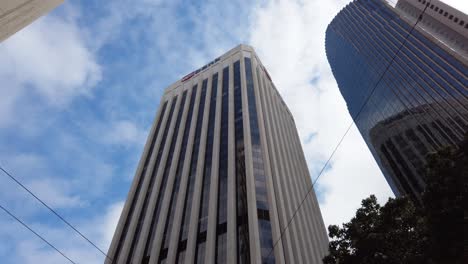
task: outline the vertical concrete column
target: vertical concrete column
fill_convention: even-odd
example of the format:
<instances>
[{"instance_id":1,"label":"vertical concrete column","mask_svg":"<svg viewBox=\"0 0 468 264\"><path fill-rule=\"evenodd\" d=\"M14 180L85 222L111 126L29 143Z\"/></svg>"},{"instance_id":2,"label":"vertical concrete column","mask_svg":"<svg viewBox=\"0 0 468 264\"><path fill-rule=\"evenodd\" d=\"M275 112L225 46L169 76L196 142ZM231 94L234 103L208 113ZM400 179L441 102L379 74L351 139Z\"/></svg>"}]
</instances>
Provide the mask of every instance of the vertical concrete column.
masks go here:
<instances>
[{"instance_id":1,"label":"vertical concrete column","mask_svg":"<svg viewBox=\"0 0 468 264\"><path fill-rule=\"evenodd\" d=\"M281 129L280 117L279 112L279 107L280 101L279 96L274 88L270 86L271 88L269 89L270 95L269 99L272 105L273 113L273 123L275 135L275 141L278 147L278 163L280 167L281 174L279 178L281 179L281 188L284 195L286 206L286 218L287 220L286 225L283 229L283 233L287 231L290 235L292 244L293 252L293 258L289 260L292 263L302 263L302 259L300 258L299 237L298 230L287 226L289 221L293 215L294 205L294 196L292 193L291 187L292 185L289 179L290 175L286 160L286 149L284 144L283 135ZM289 224L293 225L294 223Z\"/></svg>"},{"instance_id":2,"label":"vertical concrete column","mask_svg":"<svg viewBox=\"0 0 468 264\"><path fill-rule=\"evenodd\" d=\"M256 201L255 180L253 173L252 148L250 123L248 97L246 81L244 54L242 54L240 62L241 79L242 99L243 118L244 140L245 166L248 210L249 242L251 263L261 263L261 251L258 227L258 221Z\"/></svg>"},{"instance_id":3,"label":"vertical concrete column","mask_svg":"<svg viewBox=\"0 0 468 264\"><path fill-rule=\"evenodd\" d=\"M296 212L301 200L299 196L300 191L296 181L297 173L296 173L292 159L292 152L291 147L288 141L288 137L285 126L287 125L284 119L285 110L283 105L282 100L279 100L277 106L277 116L279 124L280 136L280 140L284 147L284 157L283 162L285 162L287 184L290 189L291 197L292 204L291 205L292 214L289 218L290 224L288 228L290 228L297 233L298 248L299 252L298 257L301 260L299 261L307 263L308 261L304 255L306 242L303 238L300 226L304 226L303 220L301 217L300 212Z\"/></svg>"},{"instance_id":4,"label":"vertical concrete column","mask_svg":"<svg viewBox=\"0 0 468 264\"><path fill-rule=\"evenodd\" d=\"M217 89L216 108L214 133L212 164L209 200L208 225L206 245L205 263L214 263L216 244L215 246L216 239L218 196L219 174L220 139L221 133L221 120L222 98L223 93L222 88L223 68L220 69L212 73L218 72Z\"/></svg>"},{"instance_id":5,"label":"vertical concrete column","mask_svg":"<svg viewBox=\"0 0 468 264\"><path fill-rule=\"evenodd\" d=\"M147 192L151 192L150 202L147 206L153 209L146 210L146 214L144 217L144 222L149 221L153 213L155 204L156 197L159 192L161 180L168 153L169 147L170 144L165 144L159 164L158 168L155 168L155 161L151 166L154 168L150 171L153 172L150 176L145 179L144 187L141 193L130 224L126 239L121 252L122 256L119 258L119 262L125 263L128 257L134 235L135 236L139 218L143 210L144 199ZM174 97L171 98L172 104L176 103L172 116L172 120L167 120L165 126L169 125L169 130L167 135L166 142L171 142L173 131L176 123L173 117L177 114L180 107L180 96L178 96L176 102L174 102ZM154 185L152 190L148 190L151 177L156 177ZM148 234L140 233L140 239L145 239ZM157 142L157 146L160 147L161 142ZM156 160L157 153L156 151L155 159ZM169 117L170 109L167 116ZM158 141L162 140L161 136ZM167 128L164 127L162 131Z\"/></svg>"},{"instance_id":6,"label":"vertical concrete column","mask_svg":"<svg viewBox=\"0 0 468 264\"><path fill-rule=\"evenodd\" d=\"M202 130L200 136L200 146L198 155L196 175L194 192L192 199L192 205L189 228L185 261L186 264L194 263L198 229L201 190L202 185L203 181L203 174L204 170L205 158L207 135L208 120L209 112L211 101L210 99L211 95L211 76L204 76L202 79L208 78L208 81L206 94L204 114L202 126Z\"/></svg>"},{"instance_id":7,"label":"vertical concrete column","mask_svg":"<svg viewBox=\"0 0 468 264\"><path fill-rule=\"evenodd\" d=\"M194 105L192 120L189 137L185 158L186 162L184 164L181 177L180 189L178 195L176 205L176 209L174 217L174 222L172 228L171 236L166 239L170 239L168 251L167 263L175 263L179 241L182 218L185 200L187 193L188 176L190 168L190 161L192 156L193 144L194 140L199 108L200 104L201 88L201 82L198 82L197 87L197 93ZM194 83L191 83L191 87L193 87Z\"/></svg>"},{"instance_id":8,"label":"vertical concrete column","mask_svg":"<svg viewBox=\"0 0 468 264\"><path fill-rule=\"evenodd\" d=\"M179 130L177 135L173 135L176 137L176 143L171 164L168 164L170 167L166 188L162 202L160 205L162 207L160 211L159 220L156 226L155 234L153 239L155 240L152 245L153 249L151 249L150 260L154 259L157 261L159 257L159 251L161 246L162 234L166 224L167 216L167 212L174 182L175 174L179 158L182 138L184 133L190 100L192 89L184 89L181 86L179 96L181 101L184 90L188 91L186 95L185 103L185 107L180 106L179 109L183 109L182 117L180 121ZM148 239L140 239L137 245L133 263L141 263L145 253L144 252ZM145 222L142 229L142 233L147 237L150 231L151 217L149 221ZM170 141L166 142L171 144Z\"/></svg>"},{"instance_id":9,"label":"vertical concrete column","mask_svg":"<svg viewBox=\"0 0 468 264\"><path fill-rule=\"evenodd\" d=\"M315 222L315 219L308 217L309 208L307 206L307 199L311 199L307 194L310 186L308 186L305 180L306 176L304 171L304 167L307 164L301 164L297 152L303 150L296 143L292 133L292 131L295 127L292 121L292 117L287 113L285 111L284 116L285 127L287 135L288 143L291 147L291 155L293 164L292 164L295 169L295 180L299 190L299 203L296 207L298 211L296 217L300 217L301 221L301 225L300 229L305 231L300 233L306 242L304 254L310 262L314 258L317 263L321 262L319 251L316 247L318 244L315 239L314 232L310 225Z\"/></svg>"},{"instance_id":10,"label":"vertical concrete column","mask_svg":"<svg viewBox=\"0 0 468 264\"><path fill-rule=\"evenodd\" d=\"M155 135L157 124L161 118L164 122L164 116L161 116L162 107L159 107L155 117L149 134L146 141L142 156L141 157L131 186L123 209L120 216L112 241L107 254L111 259L115 259L115 251L118 243L121 238L122 234L122 230L124 225L127 220L132 201L133 201L138 183L141 177L145 177L145 175L141 175L145 161L148 155L149 155L151 143L158 135ZM105 258L105 264L109 264L112 262L109 258ZM162 97L160 104L164 102ZM153 148L158 148L155 144Z\"/></svg>"},{"instance_id":11,"label":"vertical concrete column","mask_svg":"<svg viewBox=\"0 0 468 264\"><path fill-rule=\"evenodd\" d=\"M259 68L256 57L252 57L252 66L254 86L258 118L258 123L260 134L261 145L262 149L267 188L269 209L272 234L273 246L276 246L273 250L275 251L269 254L274 254L276 263L284 263L283 243L280 239L280 232L279 219L276 200L276 193L273 184L273 175L270 162L270 154L268 150L268 145L265 120L266 118L265 108L261 99L264 96L262 90L264 89L261 74L258 70ZM273 244L278 241L276 245Z\"/></svg>"},{"instance_id":12,"label":"vertical concrete column","mask_svg":"<svg viewBox=\"0 0 468 264\"><path fill-rule=\"evenodd\" d=\"M261 100L263 105L266 123L266 137L270 155L273 181L275 189L275 194L278 200L277 204L278 206L278 216L280 221L279 224L281 240L283 247L286 263L293 259L293 252L290 234L288 231L283 233L287 220L286 199L283 197L284 193L281 189L282 181L283 181L280 166L277 155L279 155L278 145L275 141L275 136L272 118L273 112L270 91L271 88L263 75L261 79L263 85L262 86Z\"/></svg>"},{"instance_id":13,"label":"vertical concrete column","mask_svg":"<svg viewBox=\"0 0 468 264\"><path fill-rule=\"evenodd\" d=\"M237 210L236 203L237 199L236 194L236 182L235 159L236 155L235 144L235 133L234 114L235 110L234 105L234 73L233 64L234 60L230 59L228 62L229 68L229 120L228 131L229 129L228 138L228 158L228 195L227 226L227 259L229 264L233 264L237 263Z\"/></svg>"}]
</instances>

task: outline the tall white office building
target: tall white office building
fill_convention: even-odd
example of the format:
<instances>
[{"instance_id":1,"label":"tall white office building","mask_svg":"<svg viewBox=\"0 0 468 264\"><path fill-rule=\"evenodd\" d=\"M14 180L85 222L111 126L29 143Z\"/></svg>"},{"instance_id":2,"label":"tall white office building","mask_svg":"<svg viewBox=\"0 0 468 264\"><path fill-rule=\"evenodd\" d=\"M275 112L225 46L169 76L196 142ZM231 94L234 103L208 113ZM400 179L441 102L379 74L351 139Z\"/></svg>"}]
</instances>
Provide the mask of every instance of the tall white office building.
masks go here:
<instances>
[{"instance_id":1,"label":"tall white office building","mask_svg":"<svg viewBox=\"0 0 468 264\"><path fill-rule=\"evenodd\" d=\"M107 263L308 263L320 263L328 249L328 239L315 194L312 192L280 239L281 234L311 186L311 180L293 118L253 49L248 46L240 45L225 54L179 80L167 88L161 100L158 112L147 142L109 251Z\"/></svg>"}]
</instances>

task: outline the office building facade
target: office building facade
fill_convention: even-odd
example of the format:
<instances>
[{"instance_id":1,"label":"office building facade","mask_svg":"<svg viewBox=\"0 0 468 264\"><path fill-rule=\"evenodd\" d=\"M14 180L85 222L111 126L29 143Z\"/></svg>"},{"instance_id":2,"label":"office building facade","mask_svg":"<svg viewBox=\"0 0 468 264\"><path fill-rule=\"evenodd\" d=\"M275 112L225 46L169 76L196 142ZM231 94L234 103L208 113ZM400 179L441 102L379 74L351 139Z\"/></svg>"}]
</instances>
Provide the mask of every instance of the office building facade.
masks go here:
<instances>
[{"instance_id":1,"label":"office building facade","mask_svg":"<svg viewBox=\"0 0 468 264\"><path fill-rule=\"evenodd\" d=\"M316 197L313 191L290 224L288 229L281 235L311 185L311 181L302 149L292 116L253 49L245 45L240 45L225 54L184 77L166 89L148 139L108 254L114 263L314 263L320 263L328 249L328 239Z\"/></svg>"},{"instance_id":2,"label":"office building facade","mask_svg":"<svg viewBox=\"0 0 468 264\"><path fill-rule=\"evenodd\" d=\"M425 176L426 155L448 145L456 144L461 141L468 130L468 52L468 19L467 15L438 1L410 0L400 0L394 8L382 0L356 0L347 5L333 20L329 25L326 32L326 52L332 70L351 115L392 189L396 195L410 195L419 201L425 186Z\"/></svg>"},{"instance_id":3,"label":"office building facade","mask_svg":"<svg viewBox=\"0 0 468 264\"><path fill-rule=\"evenodd\" d=\"M0 42L1 42L31 23L35 20L53 9L63 2L63 0L2 0L0 3Z\"/></svg>"}]
</instances>

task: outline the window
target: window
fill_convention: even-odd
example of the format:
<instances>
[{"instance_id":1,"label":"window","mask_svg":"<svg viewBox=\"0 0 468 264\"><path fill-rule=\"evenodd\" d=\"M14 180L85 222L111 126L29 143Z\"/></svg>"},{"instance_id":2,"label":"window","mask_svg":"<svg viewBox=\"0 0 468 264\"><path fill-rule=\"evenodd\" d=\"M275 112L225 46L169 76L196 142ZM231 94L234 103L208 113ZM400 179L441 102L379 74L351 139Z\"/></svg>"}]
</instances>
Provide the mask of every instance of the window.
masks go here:
<instances>
[{"instance_id":1,"label":"window","mask_svg":"<svg viewBox=\"0 0 468 264\"><path fill-rule=\"evenodd\" d=\"M161 254L160 258L162 259L163 252L167 252L169 246L169 242L171 235L172 229L172 225L174 217L177 197L180 186L180 183L182 175L182 168L185 160L184 159L186 152L187 148L187 144L192 120L193 111L197 89L197 85L193 86L188 111L180 152L179 158L176 171L175 177L175 181L169 204L169 217L166 222L161 245Z\"/></svg>"},{"instance_id":2,"label":"window","mask_svg":"<svg viewBox=\"0 0 468 264\"><path fill-rule=\"evenodd\" d=\"M440 9L439 12L439 14L442 14L443 13L443 9Z\"/></svg>"},{"instance_id":3,"label":"window","mask_svg":"<svg viewBox=\"0 0 468 264\"><path fill-rule=\"evenodd\" d=\"M138 198L141 187L143 180L145 174L147 169L148 163L152 154L156 140L156 138L159 132L166 109L168 101L166 101L163 106L161 112L155 131L152 137L152 141L147 154L146 157L143 169L140 175L137 186L135 194L132 199L131 205L124 225L123 230L118 243L117 248L114 255L117 262L120 256L120 251L128 231L129 223L129 219L131 219L134 211L136 202Z\"/></svg>"},{"instance_id":4,"label":"window","mask_svg":"<svg viewBox=\"0 0 468 264\"><path fill-rule=\"evenodd\" d=\"M208 119L207 138L205 152L205 162L202 177L201 204L200 202L198 229L197 244L197 248L196 250L198 258L196 258L198 263L203 263L205 254L205 248L206 234L208 225L208 215L209 193L211 182L211 175L213 151L213 146L215 122L216 107L217 91L218 75L219 74L215 73L212 78L212 88L210 102L211 100Z\"/></svg>"},{"instance_id":5,"label":"window","mask_svg":"<svg viewBox=\"0 0 468 264\"><path fill-rule=\"evenodd\" d=\"M455 24L456 23L458 22L458 18L456 16L454 19Z\"/></svg>"},{"instance_id":6,"label":"window","mask_svg":"<svg viewBox=\"0 0 468 264\"><path fill-rule=\"evenodd\" d=\"M183 209L182 221L181 223L177 258L180 260L185 257L185 251L186 243L188 236L188 230L191 211L192 204L192 200L194 189L196 173L200 143L202 126L204 109L206 97L207 84L207 80L203 80L199 102L199 107L197 113L194 140L192 144L192 153L190 161L188 179L187 185L183 187L186 188L186 194Z\"/></svg>"},{"instance_id":7,"label":"window","mask_svg":"<svg viewBox=\"0 0 468 264\"><path fill-rule=\"evenodd\" d=\"M463 26L465 23L462 19L459 23L459 25Z\"/></svg>"},{"instance_id":8,"label":"window","mask_svg":"<svg viewBox=\"0 0 468 264\"><path fill-rule=\"evenodd\" d=\"M163 132L160 147L157 154L152 176L151 176L148 188L148 190L152 190L155 182L156 176L158 172L163 152L165 148L166 141L169 131L171 124L175 106L177 101L177 95L173 100L168 117L166 125ZM141 239L140 236L143 222L150 199L150 192L148 191L145 196L143 204L142 210L138 219L138 224L133 238L132 243L130 250L130 255L128 260L131 260L133 255L136 244ZM146 252L145 256L149 256L149 252L151 249L150 243L154 242L153 241L154 229L155 226L153 221L152 223L145 247ZM161 170L165 172L167 167L170 166L171 161L168 158L165 164L161 164ZM159 212L156 209L152 215L151 219L155 219L155 217ZM165 186L160 188L159 194L164 193ZM172 145L176 140L176 136L171 139ZM157 199L158 199L157 206L159 206L160 202L160 194ZM180 122L180 117L178 120L173 120L177 123ZM181 111L179 111L179 116L181 116ZM165 185L161 182L161 186ZM165 179L167 183L167 176ZM162 180L163 183L165 180Z\"/></svg>"},{"instance_id":9,"label":"window","mask_svg":"<svg viewBox=\"0 0 468 264\"><path fill-rule=\"evenodd\" d=\"M449 12L445 12L444 15L444 17L447 17L448 13Z\"/></svg>"},{"instance_id":10,"label":"window","mask_svg":"<svg viewBox=\"0 0 468 264\"><path fill-rule=\"evenodd\" d=\"M434 7L434 5L432 3L430 6L430 9L433 9Z\"/></svg>"},{"instance_id":11,"label":"window","mask_svg":"<svg viewBox=\"0 0 468 264\"><path fill-rule=\"evenodd\" d=\"M234 64L234 110L234 127L235 151L235 164L237 208L236 212L237 214L237 255L239 263L250 263L248 214L246 178L245 165L245 152L243 128L242 90L241 84L240 61L236 61Z\"/></svg>"},{"instance_id":12,"label":"window","mask_svg":"<svg viewBox=\"0 0 468 264\"><path fill-rule=\"evenodd\" d=\"M435 7L435 11L438 11L440 9L437 7Z\"/></svg>"},{"instance_id":13,"label":"window","mask_svg":"<svg viewBox=\"0 0 468 264\"><path fill-rule=\"evenodd\" d=\"M450 15L449 18L451 21L453 19L453 15Z\"/></svg>"},{"instance_id":14,"label":"window","mask_svg":"<svg viewBox=\"0 0 468 264\"><path fill-rule=\"evenodd\" d=\"M221 121L220 136L219 170L218 197L217 223L216 232L217 236L216 239L215 263L226 263L226 255L227 247L226 249L227 221L227 196L228 156L228 138L229 132L228 128L229 114L229 65L223 69L222 78Z\"/></svg>"}]
</instances>

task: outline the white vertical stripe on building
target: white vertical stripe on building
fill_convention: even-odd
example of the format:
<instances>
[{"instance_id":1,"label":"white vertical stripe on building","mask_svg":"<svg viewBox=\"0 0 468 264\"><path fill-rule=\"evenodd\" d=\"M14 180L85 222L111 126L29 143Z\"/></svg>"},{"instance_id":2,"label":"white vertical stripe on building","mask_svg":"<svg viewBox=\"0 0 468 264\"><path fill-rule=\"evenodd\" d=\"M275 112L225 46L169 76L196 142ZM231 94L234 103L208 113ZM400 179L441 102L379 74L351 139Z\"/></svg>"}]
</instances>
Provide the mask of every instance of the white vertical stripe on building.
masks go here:
<instances>
[{"instance_id":1,"label":"white vertical stripe on building","mask_svg":"<svg viewBox=\"0 0 468 264\"><path fill-rule=\"evenodd\" d=\"M288 180L289 174L286 166L284 141L282 139L282 135L280 129L280 121L278 111L278 101L276 92L270 83L268 90L269 94L269 101L272 106L272 115L274 139L275 144L277 147L278 158L277 162L280 167L280 171L279 173L281 181L280 187L281 191L284 195L286 208L286 221L285 225L287 225L292 216L293 212L293 196L290 189L291 184ZM290 236L293 253L289 261L293 263L300 263L299 257L298 246L298 234L296 228L289 228L285 230L288 232Z\"/></svg>"},{"instance_id":2,"label":"white vertical stripe on building","mask_svg":"<svg viewBox=\"0 0 468 264\"><path fill-rule=\"evenodd\" d=\"M151 239L155 239L152 245L150 263L152 259L158 260L161 244L162 234L163 233L167 218L167 212L172 191L176 171L179 158L182 139L184 133L190 100L192 89L188 89L183 110L182 117L180 121L178 134L176 139L172 162L169 164L170 168L169 174L167 175L168 181L165 191L163 201L158 205L161 207L159 215L159 220L156 226L155 235ZM151 222L150 214L145 220L142 230L142 234L146 234L140 238L137 245L133 263L140 263L144 257L146 244L150 230ZM184 89L180 89L178 95L180 101L182 98ZM178 109L182 109L181 105ZM166 142L170 143L171 141Z\"/></svg>"},{"instance_id":3,"label":"white vertical stripe on building","mask_svg":"<svg viewBox=\"0 0 468 264\"><path fill-rule=\"evenodd\" d=\"M197 83L191 80L188 85L193 91L193 87L196 83L197 87L197 93L196 97L193 111L192 116L192 120L189 137L187 148L185 156L185 163L182 171L180 187L178 195L176 199L176 209L174 217L174 223L172 227L171 237L166 238L170 239L167 259L167 263L175 263L177 255L177 251L178 247L181 228L182 218L187 188L190 166L190 162L192 155L193 143L194 139L198 115L199 106L201 94L201 83Z\"/></svg>"},{"instance_id":4,"label":"white vertical stripe on building","mask_svg":"<svg viewBox=\"0 0 468 264\"><path fill-rule=\"evenodd\" d=\"M276 185L275 195L277 196L278 202L278 216L280 220L280 235L282 235L281 242L277 242L282 244L285 249L284 253L286 261L293 259L293 254L290 234L289 230L282 234L281 234L288 220L286 213L286 207L285 203L286 201L283 197L283 192L281 189L282 182L281 178L281 174L277 154L279 153L278 146L275 141L273 123L272 125L273 112L272 105L270 100L269 85L265 79L263 75L261 79L262 83L262 94L261 98L265 109L265 114L267 123L266 136L271 160L272 176Z\"/></svg>"},{"instance_id":5,"label":"white vertical stripe on building","mask_svg":"<svg viewBox=\"0 0 468 264\"><path fill-rule=\"evenodd\" d=\"M255 179L253 173L252 151L251 134L251 127L249 114L248 99L245 70L245 65L244 56L241 56L240 61L241 84L242 94L242 110L243 116L244 142L245 164L245 173L247 193L248 213L249 247L250 245L250 261L254 263L261 263L261 256L260 252L261 250L258 229L258 223L255 187Z\"/></svg>"},{"instance_id":6,"label":"white vertical stripe on building","mask_svg":"<svg viewBox=\"0 0 468 264\"><path fill-rule=\"evenodd\" d=\"M129 192L115 231L109 250L108 254L113 260L117 256L114 256L116 248L118 243L121 238L123 226L127 220L132 201L134 198L138 183L141 177L146 177L143 175L141 175L145 161L150 151L151 142L157 140L153 137L157 137L156 132L156 128L158 123L162 118L164 122L164 116L161 116L162 107L163 101L161 100L160 106L157 111L152 127L146 141L142 156L141 157ZM109 264L112 262L107 257L104 263ZM156 144L152 148L156 148ZM161 129L158 130L161 131Z\"/></svg>"},{"instance_id":7,"label":"white vertical stripe on building","mask_svg":"<svg viewBox=\"0 0 468 264\"><path fill-rule=\"evenodd\" d=\"M222 89L223 68L219 68L211 74L218 73L217 85L216 112L214 121L215 123L213 137L213 151L211 169L211 181L209 193L209 201L208 218L207 233L205 253L205 263L213 263L214 261L216 247L215 242L216 242L217 216L218 199L219 171L220 138L221 136L221 121L222 99L223 90Z\"/></svg>"},{"instance_id":8,"label":"white vertical stripe on building","mask_svg":"<svg viewBox=\"0 0 468 264\"><path fill-rule=\"evenodd\" d=\"M199 217L201 186L202 188L205 158L207 135L208 122L209 112L211 100L210 99L211 92L210 80L208 82L206 90L204 114L202 124L202 128L200 136L200 145L198 154L197 166L194 191L192 198L189 227L188 231L187 246L185 258L185 263L188 264L194 263L196 254L195 254L197 238ZM211 78L205 73L201 79L202 81L207 78Z\"/></svg>"},{"instance_id":9,"label":"white vertical stripe on building","mask_svg":"<svg viewBox=\"0 0 468 264\"><path fill-rule=\"evenodd\" d=\"M229 118L228 149L229 147L228 156L228 189L227 232L227 259L229 264L233 264L237 263L237 215L236 200L237 202L236 190L235 154L235 135L234 114L235 110L234 105L234 77L233 60L231 57L228 61L229 69Z\"/></svg>"},{"instance_id":10,"label":"white vertical stripe on building","mask_svg":"<svg viewBox=\"0 0 468 264\"><path fill-rule=\"evenodd\" d=\"M309 188L305 180L306 176L307 177L303 170L304 166L300 162L297 152L302 149L294 143L295 141L292 133L292 129L296 127L293 124L292 119L289 114L285 114L286 129L288 140L288 144L291 146L292 154L293 165L296 169L295 177L300 189L299 192L299 202L296 206L296 209L302 201L303 197L305 197ZM308 212L306 202L305 200L303 206L299 210L300 215L303 225L301 229L305 231L300 234L306 239L305 249L305 253L308 259L310 260L315 258L316 263L320 263L321 261L319 254L319 252L315 246L315 245L319 244L315 241L313 234L315 233L311 227L311 223L313 223L314 219L311 219L308 223L307 221L308 217L307 216Z\"/></svg>"},{"instance_id":11,"label":"white vertical stripe on building","mask_svg":"<svg viewBox=\"0 0 468 264\"><path fill-rule=\"evenodd\" d=\"M268 144L266 130L267 130L265 121L266 117L266 110L262 101L263 93L262 94L263 86L261 75L264 73L259 73L258 68L258 63L256 57L252 56L252 67L256 102L260 135L264 164L267 191L268 195L269 211L272 230L272 235L273 243L279 239L281 230L280 229L278 213L276 201L276 193L273 184L273 180L272 166L270 162L270 154L268 150ZM284 258L282 241L279 241L272 254L275 254L276 263L280 264L285 262Z\"/></svg>"},{"instance_id":12,"label":"white vertical stripe on building","mask_svg":"<svg viewBox=\"0 0 468 264\"><path fill-rule=\"evenodd\" d=\"M292 159L291 147L289 143L288 136L286 132L286 128L287 124L285 121L285 110L281 100L280 99L278 94L277 106L278 112L279 127L281 136L280 139L284 147L284 159L287 175L286 173L286 178L288 182L288 187L290 188L291 198L291 203L292 215L289 217L293 217L296 210L300 202L299 191L300 191L297 185L297 176ZM305 252L305 246L306 242L303 237L302 233L303 219L300 211L298 211L296 215L292 220L290 228L297 233L296 246L298 249L298 255L299 263L308 262L304 256Z\"/></svg>"},{"instance_id":13,"label":"white vertical stripe on building","mask_svg":"<svg viewBox=\"0 0 468 264\"><path fill-rule=\"evenodd\" d=\"M153 213L154 209L154 205L157 195L159 192L162 176L167 157L169 150L170 144L166 143L171 141L173 132L175 126L175 122L174 113L176 116L180 108L180 99L178 96L176 101L174 102L175 98L171 98L171 108L174 103L176 104L173 111L171 120L167 120L163 130L161 130L163 134L168 124L169 128L166 140L158 168L153 168L152 171L153 172L150 176L145 179L144 187L140 193L140 197L138 201L134 216L130 224L129 231L127 234L124 245L121 252L121 257L119 258L119 262L126 263L134 236L136 235L136 230L138 223L141 212L142 214L144 201L147 191L151 192L150 201L148 205L149 208L153 208L152 210L146 210L146 214L144 217L145 221L149 221L145 219L150 217ZM154 184L151 190L148 190L151 177L156 177ZM167 116L169 117L171 109L170 108ZM148 235L146 234L142 234L140 231L140 235ZM157 139L159 140L163 138L162 137ZM160 147L160 142L157 146ZM158 149L157 154L160 150Z\"/></svg>"}]
</instances>

